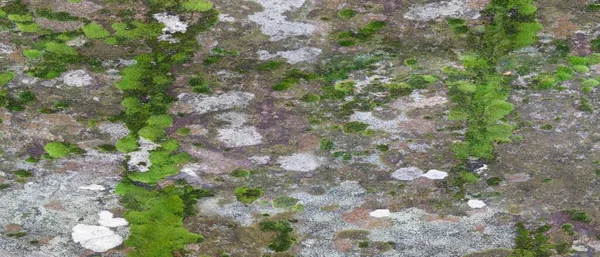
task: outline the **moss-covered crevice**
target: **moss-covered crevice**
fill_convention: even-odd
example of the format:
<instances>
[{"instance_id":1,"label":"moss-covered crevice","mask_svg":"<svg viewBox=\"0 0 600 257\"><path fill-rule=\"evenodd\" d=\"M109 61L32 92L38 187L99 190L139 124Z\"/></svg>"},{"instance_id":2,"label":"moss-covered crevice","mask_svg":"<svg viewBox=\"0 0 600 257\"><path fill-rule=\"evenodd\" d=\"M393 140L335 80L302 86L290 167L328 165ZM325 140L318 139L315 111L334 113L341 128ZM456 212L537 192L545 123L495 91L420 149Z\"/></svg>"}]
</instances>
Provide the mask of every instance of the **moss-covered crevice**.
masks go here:
<instances>
[{"instance_id":1,"label":"moss-covered crevice","mask_svg":"<svg viewBox=\"0 0 600 257\"><path fill-rule=\"evenodd\" d=\"M468 127L463 141L454 144L453 149L456 154L457 158L464 160L470 157L489 159L494 159L494 144L510 142L513 128L504 118L515 108L507 101L510 91L510 82L515 78L496 69L498 65L506 55L515 50L520 49L533 43L537 40L536 35L542 26L536 21L536 9L531 0L508 1L504 0L492 0L484 13L489 22L483 31L470 31L468 37L472 51L461 55L460 59L463 69L449 68L444 71L449 77L445 81L449 88L450 99L456 104L449 116L450 120L462 122Z\"/></svg>"}]
</instances>

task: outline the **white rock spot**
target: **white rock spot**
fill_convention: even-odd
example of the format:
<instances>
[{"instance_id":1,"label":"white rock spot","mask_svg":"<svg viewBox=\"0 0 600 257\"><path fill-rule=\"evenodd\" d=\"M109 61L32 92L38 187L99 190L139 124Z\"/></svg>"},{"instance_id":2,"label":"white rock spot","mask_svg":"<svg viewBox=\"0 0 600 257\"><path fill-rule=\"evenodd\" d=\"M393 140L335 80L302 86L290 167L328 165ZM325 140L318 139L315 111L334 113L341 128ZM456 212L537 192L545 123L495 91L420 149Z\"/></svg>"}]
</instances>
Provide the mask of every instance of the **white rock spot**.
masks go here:
<instances>
[{"instance_id":1,"label":"white rock spot","mask_svg":"<svg viewBox=\"0 0 600 257\"><path fill-rule=\"evenodd\" d=\"M401 168L392 173L392 178L405 181L410 181L415 179L423 175L423 171L420 169L416 167L404 167L406 168Z\"/></svg>"},{"instance_id":2,"label":"white rock spot","mask_svg":"<svg viewBox=\"0 0 600 257\"><path fill-rule=\"evenodd\" d=\"M114 227L127 226L128 222L123 218L113 218L113 213L112 213L108 211L100 211L98 214L99 218L98 223L103 226L108 227Z\"/></svg>"},{"instance_id":3,"label":"white rock spot","mask_svg":"<svg viewBox=\"0 0 600 257\"><path fill-rule=\"evenodd\" d=\"M476 19L480 16L479 11L480 10L470 9L466 1L464 0L449 0L451 1L434 2L423 5L417 5L411 6L408 12L403 17L410 20L426 21L436 19L442 17L461 17L465 18Z\"/></svg>"},{"instance_id":4,"label":"white rock spot","mask_svg":"<svg viewBox=\"0 0 600 257\"><path fill-rule=\"evenodd\" d=\"M121 236L116 234L108 228L103 226L96 226L81 224L79 224L72 228L72 237L74 242L79 243L85 248L91 250L95 252L104 252L108 250L118 246L122 244L123 240Z\"/></svg>"},{"instance_id":5,"label":"white rock spot","mask_svg":"<svg viewBox=\"0 0 600 257\"><path fill-rule=\"evenodd\" d=\"M270 161L271 157L269 156L252 156L247 159L256 164L266 164Z\"/></svg>"},{"instance_id":6,"label":"white rock spot","mask_svg":"<svg viewBox=\"0 0 600 257\"><path fill-rule=\"evenodd\" d=\"M178 96L179 101L173 105L177 106L181 104L190 105L193 112L198 114L202 114L214 111L224 110L233 108L238 107L244 107L248 105L250 101L254 98L254 94L245 92L233 91L234 92L229 92L218 95L209 96L203 95L187 94L183 93ZM181 110L184 112L187 110Z\"/></svg>"},{"instance_id":7,"label":"white rock spot","mask_svg":"<svg viewBox=\"0 0 600 257\"><path fill-rule=\"evenodd\" d=\"M228 147L238 147L256 145L262 143L262 136L255 127L249 126L245 126L241 127L231 127L218 129L218 140L223 143Z\"/></svg>"},{"instance_id":8,"label":"white rock spot","mask_svg":"<svg viewBox=\"0 0 600 257\"><path fill-rule=\"evenodd\" d=\"M276 57L281 57L287 60L287 63L292 64L303 62L311 62L315 60L317 56L319 56L322 52L322 50L318 48L308 47L304 47L298 49L286 51L279 51L274 54L270 54L267 50L261 50L257 52L260 60L267 60Z\"/></svg>"},{"instance_id":9,"label":"white rock spot","mask_svg":"<svg viewBox=\"0 0 600 257\"><path fill-rule=\"evenodd\" d=\"M62 75L62 79L64 83L65 84L72 87L79 87L88 86L92 84L93 79L90 75L89 76L85 70L79 69L81 70L75 70L69 71L67 72Z\"/></svg>"},{"instance_id":10,"label":"white rock spot","mask_svg":"<svg viewBox=\"0 0 600 257\"><path fill-rule=\"evenodd\" d=\"M11 45L7 45L7 44L0 43L0 54L11 54L13 51L13 49Z\"/></svg>"},{"instance_id":11,"label":"white rock spot","mask_svg":"<svg viewBox=\"0 0 600 257\"><path fill-rule=\"evenodd\" d=\"M283 169L291 171L297 171L306 172L311 171L316 169L320 166L320 162L318 158L314 154L310 153L296 153L290 156L285 156L279 157L278 162Z\"/></svg>"},{"instance_id":12,"label":"white rock spot","mask_svg":"<svg viewBox=\"0 0 600 257\"><path fill-rule=\"evenodd\" d=\"M487 169L488 171L488 166L487 164L483 164L483 166L475 170L475 172L479 174L486 171Z\"/></svg>"},{"instance_id":13,"label":"white rock spot","mask_svg":"<svg viewBox=\"0 0 600 257\"><path fill-rule=\"evenodd\" d=\"M387 217L391 215L390 210L386 209L378 209L377 210L370 212L369 216L379 218L383 217Z\"/></svg>"},{"instance_id":14,"label":"white rock spot","mask_svg":"<svg viewBox=\"0 0 600 257\"><path fill-rule=\"evenodd\" d=\"M105 190L105 187L101 185L93 184L85 186L80 186L79 189L88 190L97 191L101 191Z\"/></svg>"},{"instance_id":15,"label":"white rock spot","mask_svg":"<svg viewBox=\"0 0 600 257\"><path fill-rule=\"evenodd\" d=\"M426 173L420 176L433 180L440 180L446 178L448 175L448 173L446 172L433 169L431 170L430 170Z\"/></svg>"},{"instance_id":16,"label":"white rock spot","mask_svg":"<svg viewBox=\"0 0 600 257\"><path fill-rule=\"evenodd\" d=\"M151 164L149 158L151 151L159 147L161 145L156 144L149 140L141 137L139 139L139 148L137 151L129 153L130 158L128 162L128 166L130 170L134 171L143 172L147 172Z\"/></svg>"},{"instance_id":17,"label":"white rock spot","mask_svg":"<svg viewBox=\"0 0 600 257\"><path fill-rule=\"evenodd\" d=\"M236 19L235 18L230 16L227 14L219 14L219 21L222 22L230 22L232 23L236 21Z\"/></svg>"},{"instance_id":18,"label":"white rock spot","mask_svg":"<svg viewBox=\"0 0 600 257\"><path fill-rule=\"evenodd\" d=\"M369 129L386 131L389 132L398 132L399 122L407 120L406 118L401 115L397 116L395 119L389 120L384 120L377 117L372 114L372 112L354 112L350 117L350 121L357 121L365 123L369 125Z\"/></svg>"},{"instance_id":19,"label":"white rock spot","mask_svg":"<svg viewBox=\"0 0 600 257\"><path fill-rule=\"evenodd\" d=\"M475 200L469 200L468 203L467 203L470 208L477 209L482 208L486 206L485 202L484 202L481 200L473 199Z\"/></svg>"},{"instance_id":20,"label":"white rock spot","mask_svg":"<svg viewBox=\"0 0 600 257\"><path fill-rule=\"evenodd\" d=\"M179 32L185 33L187 29L187 24L181 21L179 17L175 15L170 15L167 13L155 13L153 16L156 20L165 25L165 26L162 30L163 34L158 37L158 41L166 41L172 43L176 43L180 41L172 37L171 38L171 34Z\"/></svg>"},{"instance_id":21,"label":"white rock spot","mask_svg":"<svg viewBox=\"0 0 600 257\"><path fill-rule=\"evenodd\" d=\"M307 23L288 21L284 15L284 13L288 12L301 7L305 2L305 0L255 0L263 6L264 10L253 14L247 17L251 21L257 23L260 27L262 33L271 37L270 41L278 41L285 38L296 36L312 34L316 29L314 25Z\"/></svg>"}]
</instances>

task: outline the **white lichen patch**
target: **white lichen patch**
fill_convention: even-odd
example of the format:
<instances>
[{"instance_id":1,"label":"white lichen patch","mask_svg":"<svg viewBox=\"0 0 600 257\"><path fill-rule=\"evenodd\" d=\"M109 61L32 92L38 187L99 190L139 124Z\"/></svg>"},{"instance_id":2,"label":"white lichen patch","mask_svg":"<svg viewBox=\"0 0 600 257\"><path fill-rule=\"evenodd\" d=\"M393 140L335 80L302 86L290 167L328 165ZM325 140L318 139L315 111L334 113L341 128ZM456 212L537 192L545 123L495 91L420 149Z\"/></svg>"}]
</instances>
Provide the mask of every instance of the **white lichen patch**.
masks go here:
<instances>
[{"instance_id":1,"label":"white lichen patch","mask_svg":"<svg viewBox=\"0 0 600 257\"><path fill-rule=\"evenodd\" d=\"M416 167L404 167L406 168L401 168L392 173L392 178L405 181L411 181L423 175L423 171L420 169Z\"/></svg>"},{"instance_id":2,"label":"white lichen patch","mask_svg":"<svg viewBox=\"0 0 600 257\"><path fill-rule=\"evenodd\" d=\"M73 70L66 72L62 75L62 79L65 85L72 87L81 87L88 86L92 85L93 79L85 70L79 69L81 70Z\"/></svg>"},{"instance_id":3,"label":"white lichen patch","mask_svg":"<svg viewBox=\"0 0 600 257\"><path fill-rule=\"evenodd\" d=\"M281 57L287 60L287 63L292 64L296 64L302 62L314 62L317 57L322 53L322 50L318 48L308 47L304 47L298 49L286 51L279 51L274 54L272 54L265 50L261 50L257 52L260 60L266 60L277 57Z\"/></svg>"},{"instance_id":4,"label":"white lichen patch","mask_svg":"<svg viewBox=\"0 0 600 257\"><path fill-rule=\"evenodd\" d=\"M322 164L318 157L311 153L296 153L289 156L283 156L279 157L278 162L283 169L291 171L298 171L305 172L312 171L318 168Z\"/></svg>"},{"instance_id":5,"label":"white lichen patch","mask_svg":"<svg viewBox=\"0 0 600 257\"><path fill-rule=\"evenodd\" d=\"M383 217L389 217L391 213L390 210L386 209L378 209L376 210L371 212L368 214L372 217L380 218Z\"/></svg>"},{"instance_id":6,"label":"white lichen patch","mask_svg":"<svg viewBox=\"0 0 600 257\"><path fill-rule=\"evenodd\" d=\"M245 92L234 91L217 95L205 96L207 95L189 94L182 93L178 97L179 101L173 104L173 108L177 110L177 112L203 114L211 112L230 109L238 107L244 107L248 105L250 101L254 98L254 94Z\"/></svg>"},{"instance_id":7,"label":"white lichen patch","mask_svg":"<svg viewBox=\"0 0 600 257\"><path fill-rule=\"evenodd\" d=\"M72 237L74 242L79 243L85 248L91 250L95 252L104 252L117 246L121 245L123 241L123 237L117 234L110 229L106 227L102 226L96 226L81 224L77 224L72 230Z\"/></svg>"},{"instance_id":8,"label":"white lichen patch","mask_svg":"<svg viewBox=\"0 0 600 257\"><path fill-rule=\"evenodd\" d=\"M111 139L115 141L128 135L129 133L129 129L122 123L103 122L98 125L98 128L100 132L105 133L109 135Z\"/></svg>"},{"instance_id":9,"label":"white lichen patch","mask_svg":"<svg viewBox=\"0 0 600 257\"><path fill-rule=\"evenodd\" d=\"M477 19L480 15L479 10L470 8L466 0L449 0L451 1L434 2L422 5L417 5L411 6L408 12L403 17L410 20L427 21L439 18L452 17L459 17L464 18Z\"/></svg>"},{"instance_id":10,"label":"white lichen patch","mask_svg":"<svg viewBox=\"0 0 600 257\"><path fill-rule=\"evenodd\" d=\"M130 171L147 172L151 164L150 159L149 161L150 151L151 151L159 147L161 145L156 144L151 141L141 137L139 139L139 150L129 153L130 158L128 162L128 167Z\"/></svg>"},{"instance_id":11,"label":"white lichen patch","mask_svg":"<svg viewBox=\"0 0 600 257\"><path fill-rule=\"evenodd\" d=\"M262 164L260 165L266 164L270 161L271 157L267 155L265 156L254 156L248 157L248 160L255 164Z\"/></svg>"},{"instance_id":12,"label":"white lichen patch","mask_svg":"<svg viewBox=\"0 0 600 257\"><path fill-rule=\"evenodd\" d=\"M401 98L391 104L394 108L405 111L413 110L414 109L427 108L444 105L448 102L448 98L444 96L440 95L436 95L428 97L423 95L424 90L415 90L411 93L409 98Z\"/></svg>"},{"instance_id":13,"label":"white lichen patch","mask_svg":"<svg viewBox=\"0 0 600 257\"><path fill-rule=\"evenodd\" d=\"M228 22L232 23L236 21L236 19L227 14L219 14L219 21L222 22Z\"/></svg>"},{"instance_id":14,"label":"white lichen patch","mask_svg":"<svg viewBox=\"0 0 600 257\"><path fill-rule=\"evenodd\" d=\"M77 187L80 189L85 190L97 191L101 191L105 190L105 187L101 185L93 184L89 185Z\"/></svg>"},{"instance_id":15,"label":"white lichen patch","mask_svg":"<svg viewBox=\"0 0 600 257\"><path fill-rule=\"evenodd\" d=\"M87 41L87 38L84 36L78 36L66 42L67 45L69 46L76 47L80 47L84 46Z\"/></svg>"},{"instance_id":16,"label":"white lichen patch","mask_svg":"<svg viewBox=\"0 0 600 257\"><path fill-rule=\"evenodd\" d=\"M0 43L0 54L5 54L7 55L12 53L13 51L13 47L11 45Z\"/></svg>"},{"instance_id":17,"label":"white lichen patch","mask_svg":"<svg viewBox=\"0 0 600 257\"><path fill-rule=\"evenodd\" d=\"M187 29L188 25L180 20L180 17L175 15L171 15L167 13L156 13L152 15L156 20L165 25L162 30L163 34L158 37L158 41L167 41L171 43L176 43L179 41L176 39L171 37L171 34L176 33L185 33Z\"/></svg>"},{"instance_id":18,"label":"white lichen patch","mask_svg":"<svg viewBox=\"0 0 600 257\"><path fill-rule=\"evenodd\" d=\"M473 200L469 200L467 203L470 208L477 209L483 208L487 205L482 200L472 199Z\"/></svg>"},{"instance_id":19,"label":"white lichen patch","mask_svg":"<svg viewBox=\"0 0 600 257\"><path fill-rule=\"evenodd\" d=\"M244 125L248 119L248 115L243 113L235 112L230 112L219 115L217 118L231 124L223 128L218 128L218 135L217 139L228 147L238 147L256 145L262 143L263 136L258 132L256 127Z\"/></svg>"},{"instance_id":20,"label":"white lichen patch","mask_svg":"<svg viewBox=\"0 0 600 257\"><path fill-rule=\"evenodd\" d=\"M303 35L310 35L317 29L314 25L307 23L290 21L285 18L284 13L297 9L304 5L305 0L255 0L263 6L264 10L253 14L247 17L251 21L257 23L260 27L262 33L271 37L270 41L277 41L285 38Z\"/></svg>"},{"instance_id":21,"label":"white lichen patch","mask_svg":"<svg viewBox=\"0 0 600 257\"><path fill-rule=\"evenodd\" d=\"M108 211L102 211L98 213L99 218L98 222L101 226L110 227L116 227L127 226L129 223L123 218L113 218L114 214Z\"/></svg>"},{"instance_id":22,"label":"white lichen patch","mask_svg":"<svg viewBox=\"0 0 600 257\"><path fill-rule=\"evenodd\" d=\"M354 112L350 117L350 121L357 121L365 123L369 125L369 129L377 130L381 130L392 133L394 132L398 132L399 125L397 124L401 121L406 121L407 119L401 115L398 116L394 119L388 120L384 120L374 116L372 112Z\"/></svg>"},{"instance_id":23,"label":"white lichen patch","mask_svg":"<svg viewBox=\"0 0 600 257\"><path fill-rule=\"evenodd\" d=\"M229 123L231 127L240 127L244 125L247 121L248 119L248 114L237 112L226 112L228 113L224 113L217 116L218 119Z\"/></svg>"},{"instance_id":24,"label":"white lichen patch","mask_svg":"<svg viewBox=\"0 0 600 257\"><path fill-rule=\"evenodd\" d=\"M431 170L430 170L426 173L420 176L433 180L440 180L446 178L448 175L448 173L446 172L433 169Z\"/></svg>"},{"instance_id":25,"label":"white lichen patch","mask_svg":"<svg viewBox=\"0 0 600 257\"><path fill-rule=\"evenodd\" d=\"M262 136L255 127L249 126L243 126L241 127L234 127L224 128L218 129L218 140L223 143L228 147L238 147L256 145L262 143Z\"/></svg>"}]
</instances>

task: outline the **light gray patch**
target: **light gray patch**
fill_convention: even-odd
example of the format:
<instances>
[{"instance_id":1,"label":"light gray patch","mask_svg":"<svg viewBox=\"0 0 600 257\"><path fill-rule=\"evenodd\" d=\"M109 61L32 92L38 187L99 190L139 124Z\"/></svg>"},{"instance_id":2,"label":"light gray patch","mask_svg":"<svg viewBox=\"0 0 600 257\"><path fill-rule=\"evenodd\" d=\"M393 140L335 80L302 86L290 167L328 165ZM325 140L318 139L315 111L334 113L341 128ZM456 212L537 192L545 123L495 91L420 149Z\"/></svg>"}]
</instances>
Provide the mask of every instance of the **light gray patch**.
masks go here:
<instances>
[{"instance_id":1,"label":"light gray patch","mask_svg":"<svg viewBox=\"0 0 600 257\"><path fill-rule=\"evenodd\" d=\"M72 87L81 87L88 86L92 85L93 79L85 70L79 69L81 70L73 70L66 72L62 75L62 79L65 85Z\"/></svg>"},{"instance_id":2,"label":"light gray patch","mask_svg":"<svg viewBox=\"0 0 600 257\"><path fill-rule=\"evenodd\" d=\"M297 171L306 172L314 170L318 168L322 164L318 157L311 153L296 153L290 156L283 156L279 157L278 162L283 169L291 171Z\"/></svg>"},{"instance_id":3,"label":"light gray patch","mask_svg":"<svg viewBox=\"0 0 600 257\"><path fill-rule=\"evenodd\" d=\"M218 140L223 143L228 147L238 147L256 145L262 143L263 136L258 132L257 127L247 126L243 126L239 127L235 127L223 128L218 129Z\"/></svg>"},{"instance_id":4,"label":"light gray patch","mask_svg":"<svg viewBox=\"0 0 600 257\"><path fill-rule=\"evenodd\" d=\"M141 137L139 139L139 150L129 153L130 158L128 162L128 166L129 170L133 171L142 172L147 172L151 164L149 159L150 155L150 151L151 151L159 147L161 145L156 144L151 141Z\"/></svg>"},{"instance_id":5,"label":"light gray patch","mask_svg":"<svg viewBox=\"0 0 600 257\"><path fill-rule=\"evenodd\" d=\"M316 30L315 26L311 24L302 22L295 22L287 20L283 13L285 13L301 7L305 2L305 0L255 0L264 7L264 11L258 12L248 16L249 20L258 24L263 34L270 36L272 41L278 41L285 38L303 35L310 35Z\"/></svg>"},{"instance_id":6,"label":"light gray patch","mask_svg":"<svg viewBox=\"0 0 600 257\"><path fill-rule=\"evenodd\" d=\"M449 0L451 1L446 1L429 3L424 5L415 5L411 6L408 12L404 14L404 18L411 20L424 21L435 20L433 19L448 17L457 17L464 18L477 19L480 15L479 10L471 9L468 7L466 0Z\"/></svg>"},{"instance_id":7,"label":"light gray patch","mask_svg":"<svg viewBox=\"0 0 600 257\"><path fill-rule=\"evenodd\" d=\"M287 60L287 63L292 64L296 64L302 62L314 62L317 57L322 53L322 50L318 48L308 47L304 47L298 49L286 51L279 51L274 54L270 54L267 50L261 50L257 52L260 60L266 60L277 57L281 57Z\"/></svg>"},{"instance_id":8,"label":"light gray patch","mask_svg":"<svg viewBox=\"0 0 600 257\"><path fill-rule=\"evenodd\" d=\"M392 173L392 178L405 181L410 181L415 179L423 175L423 171L420 169L416 167L404 167L406 168L401 168Z\"/></svg>"},{"instance_id":9,"label":"light gray patch","mask_svg":"<svg viewBox=\"0 0 600 257\"><path fill-rule=\"evenodd\" d=\"M0 54L5 54L7 55L12 53L13 51L13 47L11 45L0 43Z\"/></svg>"},{"instance_id":10,"label":"light gray patch","mask_svg":"<svg viewBox=\"0 0 600 257\"><path fill-rule=\"evenodd\" d=\"M211 96L192 94L182 94L178 95L179 101L172 105L176 108L181 106L181 112L203 114L216 111L231 109L237 107L244 107L248 105L250 101L254 98L254 94L245 92L235 91Z\"/></svg>"}]
</instances>

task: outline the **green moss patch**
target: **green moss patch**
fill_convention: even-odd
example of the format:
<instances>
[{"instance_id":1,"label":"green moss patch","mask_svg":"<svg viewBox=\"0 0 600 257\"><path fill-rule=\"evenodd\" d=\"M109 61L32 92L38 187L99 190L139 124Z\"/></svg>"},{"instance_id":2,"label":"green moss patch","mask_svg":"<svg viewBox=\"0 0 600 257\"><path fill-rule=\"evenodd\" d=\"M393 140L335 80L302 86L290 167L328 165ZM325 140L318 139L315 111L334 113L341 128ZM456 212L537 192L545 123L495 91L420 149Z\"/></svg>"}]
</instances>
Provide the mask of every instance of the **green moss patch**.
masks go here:
<instances>
[{"instance_id":1,"label":"green moss patch","mask_svg":"<svg viewBox=\"0 0 600 257\"><path fill-rule=\"evenodd\" d=\"M197 11L202 12L207 11L213 8L213 3L207 0L183 0L181 4L182 8L187 11Z\"/></svg>"},{"instance_id":2,"label":"green moss patch","mask_svg":"<svg viewBox=\"0 0 600 257\"><path fill-rule=\"evenodd\" d=\"M99 39L108 37L111 34L105 28L100 25L96 23L91 23L84 25L82 29L86 37L90 38L91 39Z\"/></svg>"},{"instance_id":3,"label":"green moss patch","mask_svg":"<svg viewBox=\"0 0 600 257\"><path fill-rule=\"evenodd\" d=\"M291 226L290 221L264 221L260 223L259 222L259 226L262 231L267 231L278 232L277 236L269 243L268 248L276 252L284 252L289 250L293 245L295 241L291 233L295 230Z\"/></svg>"},{"instance_id":4,"label":"green moss patch","mask_svg":"<svg viewBox=\"0 0 600 257\"><path fill-rule=\"evenodd\" d=\"M241 202L246 204L250 204L263 195L263 189L259 188L239 187L234 190L234 195L236 196L237 200Z\"/></svg>"},{"instance_id":5,"label":"green moss patch","mask_svg":"<svg viewBox=\"0 0 600 257\"><path fill-rule=\"evenodd\" d=\"M85 153L86 152L82 149L73 144L62 142L50 142L45 145L44 148L49 157L54 158L60 158L67 157L72 155Z\"/></svg>"}]
</instances>

